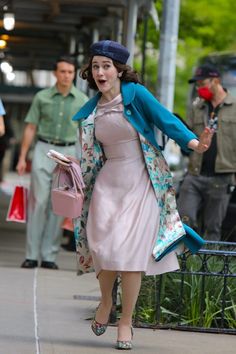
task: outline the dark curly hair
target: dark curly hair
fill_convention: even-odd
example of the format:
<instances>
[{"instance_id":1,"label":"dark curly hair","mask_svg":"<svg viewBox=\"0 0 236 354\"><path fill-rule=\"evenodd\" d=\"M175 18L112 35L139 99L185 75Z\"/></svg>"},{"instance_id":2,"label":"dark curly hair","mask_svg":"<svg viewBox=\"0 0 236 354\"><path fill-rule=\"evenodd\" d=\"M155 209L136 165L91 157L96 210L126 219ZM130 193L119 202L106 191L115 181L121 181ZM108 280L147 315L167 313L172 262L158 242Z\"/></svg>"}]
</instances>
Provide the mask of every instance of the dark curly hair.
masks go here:
<instances>
[{"instance_id":1,"label":"dark curly hair","mask_svg":"<svg viewBox=\"0 0 236 354\"><path fill-rule=\"evenodd\" d=\"M126 82L130 82L141 83L138 76L138 73L134 70L128 65L126 64L122 64L118 62L113 60L113 63L116 68L118 72L122 72L122 74L120 78L120 80ZM91 57L88 63L83 66L80 71L79 76L83 79L88 81L89 88L96 90L98 90L98 88L92 75L92 61L93 57Z\"/></svg>"}]
</instances>

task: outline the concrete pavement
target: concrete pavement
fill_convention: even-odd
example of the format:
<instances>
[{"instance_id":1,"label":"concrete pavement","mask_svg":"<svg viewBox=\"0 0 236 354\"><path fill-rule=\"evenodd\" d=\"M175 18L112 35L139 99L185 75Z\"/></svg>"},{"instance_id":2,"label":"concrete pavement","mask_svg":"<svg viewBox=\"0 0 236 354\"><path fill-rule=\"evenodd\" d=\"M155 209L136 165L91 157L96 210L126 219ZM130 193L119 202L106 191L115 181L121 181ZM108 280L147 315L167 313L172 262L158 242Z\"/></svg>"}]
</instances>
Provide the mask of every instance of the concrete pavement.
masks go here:
<instances>
[{"instance_id":1,"label":"concrete pavement","mask_svg":"<svg viewBox=\"0 0 236 354\"><path fill-rule=\"evenodd\" d=\"M24 258L25 225L5 222L6 211L9 201L9 196L0 191L0 337L0 354L93 354L118 353L114 348L116 337L116 327L110 326L105 334L98 338L90 331L90 320L99 301L99 291L97 281L93 273L78 277L76 273L75 254L61 250L58 259L59 271L55 271L38 268L31 270L21 269L20 265ZM236 335L211 334L166 330L134 329L134 348L132 353L149 354L236 354Z\"/></svg>"}]
</instances>

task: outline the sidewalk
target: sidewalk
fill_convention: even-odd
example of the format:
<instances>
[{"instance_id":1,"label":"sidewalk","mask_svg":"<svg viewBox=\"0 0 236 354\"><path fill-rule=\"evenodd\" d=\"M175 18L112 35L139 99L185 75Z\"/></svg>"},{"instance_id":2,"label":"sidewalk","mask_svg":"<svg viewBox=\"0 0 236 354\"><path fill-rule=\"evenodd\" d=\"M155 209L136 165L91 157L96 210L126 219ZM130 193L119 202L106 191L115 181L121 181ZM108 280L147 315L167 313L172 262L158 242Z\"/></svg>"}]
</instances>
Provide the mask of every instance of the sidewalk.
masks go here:
<instances>
[{"instance_id":1,"label":"sidewalk","mask_svg":"<svg viewBox=\"0 0 236 354\"><path fill-rule=\"evenodd\" d=\"M90 331L90 320L99 301L99 293L98 284L94 274L90 274L78 277L76 273L75 254L61 250L58 259L59 271L54 271L38 268L34 270L21 269L20 265L24 258L25 226L11 223L5 223L5 216L10 197L0 191L0 317L0 354L95 354L118 353L114 348L116 337L116 328L111 325L103 336L97 337ZM134 329L134 348L132 353L146 354L234 354L236 350L236 336L232 335L211 334L166 330Z\"/></svg>"}]
</instances>

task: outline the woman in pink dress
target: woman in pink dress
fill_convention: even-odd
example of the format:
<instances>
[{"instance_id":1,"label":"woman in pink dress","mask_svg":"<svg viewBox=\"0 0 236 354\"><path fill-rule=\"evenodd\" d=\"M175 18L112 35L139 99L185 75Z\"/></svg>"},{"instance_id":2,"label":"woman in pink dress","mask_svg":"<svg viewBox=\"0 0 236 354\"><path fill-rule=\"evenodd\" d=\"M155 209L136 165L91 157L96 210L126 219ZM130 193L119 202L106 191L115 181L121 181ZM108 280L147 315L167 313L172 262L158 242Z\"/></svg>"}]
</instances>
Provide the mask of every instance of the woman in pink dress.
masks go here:
<instances>
[{"instance_id":1,"label":"woman in pink dress","mask_svg":"<svg viewBox=\"0 0 236 354\"><path fill-rule=\"evenodd\" d=\"M144 136L155 151L160 151L154 139L153 124L176 140L185 150L192 149L201 153L207 149L210 142L211 132L206 130L199 140L187 128L162 106L158 102L139 82L137 74L126 63L129 56L128 50L117 42L106 40L95 43L91 47L91 57L89 62L82 70L80 74L82 78L87 80L90 87L99 91L98 95L89 101L74 118L80 121L81 133L85 132L88 127L94 124L94 139L99 142L103 153L104 163L96 178L89 206L86 229L88 243L94 266L101 290L101 300L91 327L95 335L102 335L106 330L112 303L112 289L118 273L121 277L122 291L122 313L118 326L116 348L125 350L132 349L132 315L140 289L142 273L149 275L164 273L178 269L177 255L175 251L170 252L157 262L153 255L159 230L164 228L167 224L163 218L163 204L169 202L158 195L157 190L165 189L166 180L159 181L159 186L154 186L151 177L152 173L148 171L144 157L145 142ZM184 230L175 206L171 212L174 216L172 224L166 227L166 231L177 234L180 238L184 237ZM82 151L87 149L87 144L83 144Z\"/></svg>"}]
</instances>

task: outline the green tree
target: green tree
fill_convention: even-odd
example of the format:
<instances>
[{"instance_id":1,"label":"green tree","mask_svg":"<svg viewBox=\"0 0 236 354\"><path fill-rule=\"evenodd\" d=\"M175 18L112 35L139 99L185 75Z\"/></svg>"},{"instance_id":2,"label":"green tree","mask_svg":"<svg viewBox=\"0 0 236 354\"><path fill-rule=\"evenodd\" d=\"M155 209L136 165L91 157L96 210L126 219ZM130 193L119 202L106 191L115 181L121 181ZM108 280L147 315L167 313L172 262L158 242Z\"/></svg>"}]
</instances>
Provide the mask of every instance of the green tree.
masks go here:
<instances>
[{"instance_id":1,"label":"green tree","mask_svg":"<svg viewBox=\"0 0 236 354\"><path fill-rule=\"evenodd\" d=\"M235 24L236 4L235 0L210 0L206 2L205 0L180 0L180 7L179 32L177 58L176 77L175 100L174 110L184 117L186 113L186 104L189 86L187 82L188 78L192 76L193 67L197 65L199 58L213 52L232 51L236 51L236 28ZM145 82L151 91L155 93L155 88L157 80L158 55L159 41L159 34L156 30L153 21L149 17L147 40L148 47L153 47L152 51L147 50L146 69ZM143 21L138 28L137 43L141 49L143 39L144 27ZM155 2L161 23L163 0ZM141 61L140 57L135 62L136 67L140 72L141 66Z\"/></svg>"}]
</instances>

